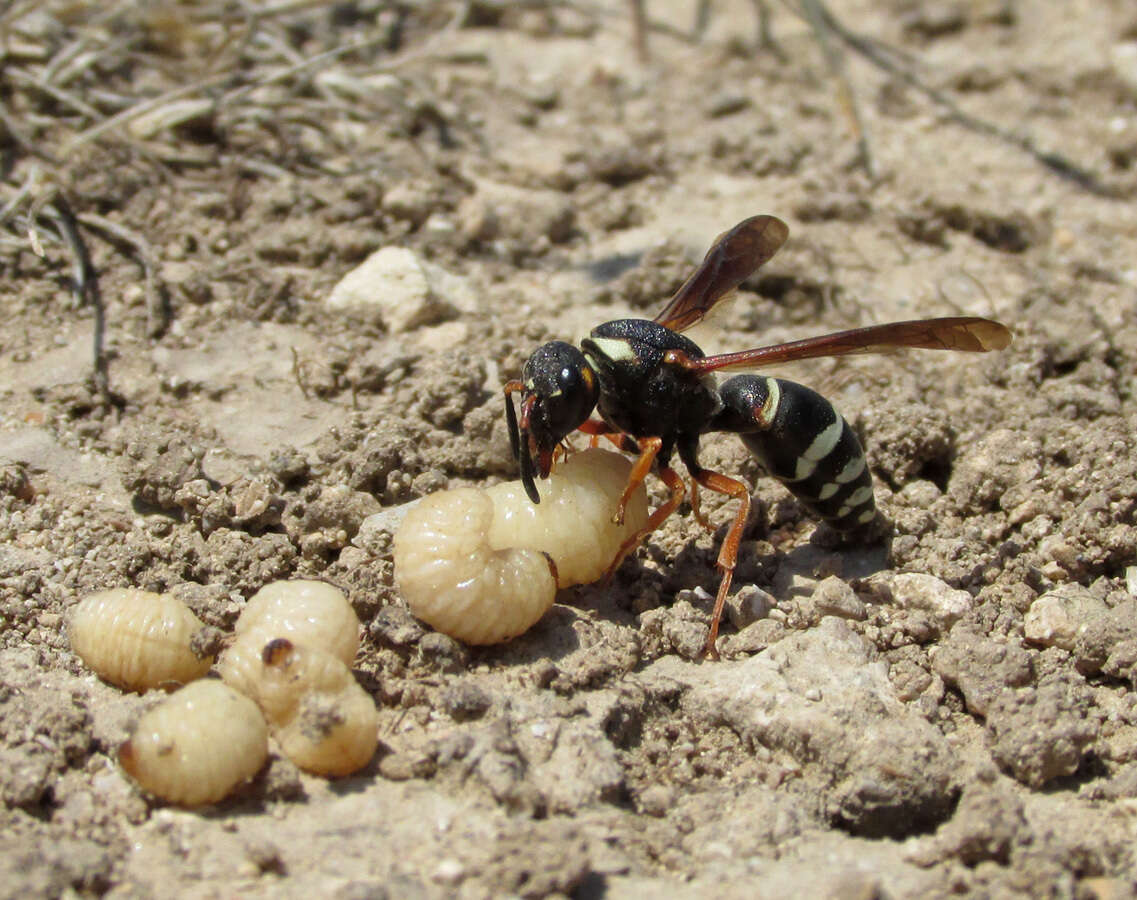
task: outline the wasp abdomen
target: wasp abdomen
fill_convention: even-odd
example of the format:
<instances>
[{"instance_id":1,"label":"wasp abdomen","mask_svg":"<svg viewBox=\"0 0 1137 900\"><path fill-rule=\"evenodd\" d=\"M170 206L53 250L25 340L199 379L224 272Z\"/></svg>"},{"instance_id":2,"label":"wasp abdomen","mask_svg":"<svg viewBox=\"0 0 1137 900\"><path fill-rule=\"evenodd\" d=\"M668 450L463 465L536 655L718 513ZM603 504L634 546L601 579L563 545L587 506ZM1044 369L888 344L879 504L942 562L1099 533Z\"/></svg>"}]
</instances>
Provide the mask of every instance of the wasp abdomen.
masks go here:
<instances>
[{"instance_id":1,"label":"wasp abdomen","mask_svg":"<svg viewBox=\"0 0 1137 900\"><path fill-rule=\"evenodd\" d=\"M846 421L823 396L804 386L784 379L743 374L727 380L719 389L723 407L710 429L736 432L769 474L778 479L812 512L843 532L871 522L875 516L875 503L871 478L860 442Z\"/></svg>"}]
</instances>

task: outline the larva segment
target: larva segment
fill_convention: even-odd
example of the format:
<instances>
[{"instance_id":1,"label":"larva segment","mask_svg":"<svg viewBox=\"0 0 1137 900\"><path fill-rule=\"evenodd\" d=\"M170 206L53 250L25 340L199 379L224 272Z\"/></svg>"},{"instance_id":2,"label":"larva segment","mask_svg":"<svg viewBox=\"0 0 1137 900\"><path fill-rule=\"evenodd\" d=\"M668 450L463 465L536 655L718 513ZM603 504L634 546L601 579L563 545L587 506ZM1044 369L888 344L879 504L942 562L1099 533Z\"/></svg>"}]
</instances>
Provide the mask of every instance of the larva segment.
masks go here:
<instances>
[{"instance_id":1,"label":"larva segment","mask_svg":"<svg viewBox=\"0 0 1137 900\"><path fill-rule=\"evenodd\" d=\"M268 729L261 712L253 702L216 679L197 681L179 690L142 716L130 739L119 748L119 760L124 769L143 789L170 803L190 807L218 802L240 784L258 773L267 756Z\"/></svg>"},{"instance_id":2,"label":"larva segment","mask_svg":"<svg viewBox=\"0 0 1137 900\"><path fill-rule=\"evenodd\" d=\"M321 647L350 666L359 647L359 619L342 591L329 583L313 580L276 581L266 585L250 598L235 627L235 633L240 637L255 629L267 628L276 632L273 637L285 638L295 643Z\"/></svg>"},{"instance_id":3,"label":"larva segment","mask_svg":"<svg viewBox=\"0 0 1137 900\"><path fill-rule=\"evenodd\" d=\"M613 524L613 515L628 479L631 465L623 455L593 448L572 455L555 467L548 479L536 482L541 498L540 505L530 502L520 482L503 483L485 490L495 506L488 540L493 548L515 547L544 551L552 556L556 566L558 587L590 583L603 576L622 545L646 524L648 518L647 491L640 485L629 500L622 525Z\"/></svg>"},{"instance_id":4,"label":"larva segment","mask_svg":"<svg viewBox=\"0 0 1137 900\"><path fill-rule=\"evenodd\" d=\"M397 581L412 613L436 629L468 644L492 644L510 639L529 629L552 606L557 588L555 569L546 554L532 549L495 549L488 538L494 518L494 503L483 490L461 489L430 494L408 513L394 540L394 558Z\"/></svg>"},{"instance_id":5,"label":"larva segment","mask_svg":"<svg viewBox=\"0 0 1137 900\"><path fill-rule=\"evenodd\" d=\"M258 702L272 728L272 734L286 756L299 767L313 773L332 777L348 775L366 766L373 756L378 742L378 714L373 700L356 681L350 670L340 659L318 648L295 645L285 639L276 639L263 647L260 655L261 668L258 674Z\"/></svg>"},{"instance_id":6,"label":"larva segment","mask_svg":"<svg viewBox=\"0 0 1137 900\"><path fill-rule=\"evenodd\" d=\"M191 638L204 625L182 601L172 596L134 589L111 589L86 596L72 611L69 622L69 636L73 651L101 678L125 690L141 692L158 687L186 683L202 677L214 662L212 657L199 658L191 649Z\"/></svg>"},{"instance_id":7,"label":"larva segment","mask_svg":"<svg viewBox=\"0 0 1137 900\"><path fill-rule=\"evenodd\" d=\"M359 646L360 621L341 590L325 582L305 580L271 582L251 597L235 626L236 641L222 654L217 668L224 680L238 691L255 698L261 665L260 652L266 644L277 638L287 639L294 644L319 648L330 653L349 667L353 661Z\"/></svg>"}]
</instances>

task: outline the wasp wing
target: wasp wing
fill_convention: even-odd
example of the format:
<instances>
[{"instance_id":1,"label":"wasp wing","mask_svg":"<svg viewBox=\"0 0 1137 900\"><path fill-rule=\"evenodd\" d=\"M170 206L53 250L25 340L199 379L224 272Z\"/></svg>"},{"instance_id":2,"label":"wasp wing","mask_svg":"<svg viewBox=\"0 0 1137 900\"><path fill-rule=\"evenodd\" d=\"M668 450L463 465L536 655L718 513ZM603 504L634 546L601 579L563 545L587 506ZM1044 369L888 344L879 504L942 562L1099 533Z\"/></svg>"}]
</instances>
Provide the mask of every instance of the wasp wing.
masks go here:
<instances>
[{"instance_id":1,"label":"wasp wing","mask_svg":"<svg viewBox=\"0 0 1137 900\"><path fill-rule=\"evenodd\" d=\"M746 219L718 237L697 269L679 289L653 322L675 331L683 331L700 321L721 300L775 254L788 237L789 229L780 219L766 214Z\"/></svg>"},{"instance_id":2,"label":"wasp wing","mask_svg":"<svg viewBox=\"0 0 1137 900\"><path fill-rule=\"evenodd\" d=\"M684 367L697 372L750 370L787 362L814 358L885 352L903 348L980 352L1003 349L1011 343L1011 333L1007 327L995 321L978 317L948 317L892 323L866 327L760 348L683 361Z\"/></svg>"}]
</instances>

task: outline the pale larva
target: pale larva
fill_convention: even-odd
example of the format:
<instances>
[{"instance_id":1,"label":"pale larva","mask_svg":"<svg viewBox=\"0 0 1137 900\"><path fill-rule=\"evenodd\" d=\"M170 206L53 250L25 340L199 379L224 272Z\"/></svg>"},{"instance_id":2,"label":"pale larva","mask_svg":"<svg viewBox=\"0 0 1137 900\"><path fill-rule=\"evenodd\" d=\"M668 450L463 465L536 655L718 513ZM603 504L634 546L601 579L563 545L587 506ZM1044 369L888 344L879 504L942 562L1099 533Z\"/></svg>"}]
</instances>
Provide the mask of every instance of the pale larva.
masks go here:
<instances>
[{"instance_id":1,"label":"pale larva","mask_svg":"<svg viewBox=\"0 0 1137 900\"><path fill-rule=\"evenodd\" d=\"M69 623L69 634L72 650L101 678L125 690L140 692L162 686L188 682L203 676L213 663L212 655L200 659L191 649L191 639L204 625L182 601L172 596L134 589L112 589L86 596L72 611Z\"/></svg>"},{"instance_id":2,"label":"pale larva","mask_svg":"<svg viewBox=\"0 0 1137 900\"><path fill-rule=\"evenodd\" d=\"M121 746L119 756L121 765L142 788L168 802L189 807L217 802L259 771L267 756L268 729L260 711L252 701L214 678L195 682L179 690L142 716L130 739Z\"/></svg>"},{"instance_id":3,"label":"pale larva","mask_svg":"<svg viewBox=\"0 0 1137 900\"><path fill-rule=\"evenodd\" d=\"M540 484L542 503L534 506L517 482L485 490L465 489L441 492L424 498L405 518L394 540L395 571L401 591L413 613L439 631L470 644L490 644L507 640L528 630L552 606L557 588L596 579L606 571L624 542L644 526L647 518L646 493L641 484L629 502L623 526L612 525L612 518L632 465L621 455L594 448L574 455Z\"/></svg>"},{"instance_id":4,"label":"pale larva","mask_svg":"<svg viewBox=\"0 0 1137 900\"><path fill-rule=\"evenodd\" d=\"M482 489L459 489L429 495L408 513L394 539L394 565L400 589L413 614L439 631L470 644L492 644L513 638L534 625L553 603L557 587L553 566L548 555L534 550L491 548L488 537L493 521L494 503Z\"/></svg>"},{"instance_id":5,"label":"pale larva","mask_svg":"<svg viewBox=\"0 0 1137 900\"><path fill-rule=\"evenodd\" d=\"M298 645L315 647L330 653L348 666L352 664L359 645L359 620L342 591L332 585L319 581L296 580L275 582L265 586L250 598L235 627L236 641L222 654L217 669L226 683L256 699L256 683L261 666L260 654L265 645L276 638L284 638Z\"/></svg>"},{"instance_id":6,"label":"pale larva","mask_svg":"<svg viewBox=\"0 0 1137 900\"><path fill-rule=\"evenodd\" d=\"M235 634L240 638L253 631L266 629L274 632L271 637L285 638L295 643L317 646L349 664L353 661L359 646L359 620L342 591L327 582L311 580L275 581L264 586L250 598L235 626Z\"/></svg>"},{"instance_id":7,"label":"pale larva","mask_svg":"<svg viewBox=\"0 0 1137 900\"><path fill-rule=\"evenodd\" d=\"M295 645L285 639L275 639L262 649L257 695L258 702L283 753L300 768L320 775L339 776L351 774L366 765L373 757L378 741L378 714L373 700L356 681L350 670L340 659L318 648Z\"/></svg>"},{"instance_id":8,"label":"pale larva","mask_svg":"<svg viewBox=\"0 0 1137 900\"><path fill-rule=\"evenodd\" d=\"M619 453L593 448L572 455L554 468L549 478L536 483L542 502L536 505L529 500L520 481L507 482L485 489L495 506L489 541L493 548L526 548L548 552L556 563L558 588L590 583L602 577L622 544L644 526L648 517L646 491L642 487L634 493L627 506L623 525L614 524L612 517L631 471L631 462Z\"/></svg>"}]
</instances>

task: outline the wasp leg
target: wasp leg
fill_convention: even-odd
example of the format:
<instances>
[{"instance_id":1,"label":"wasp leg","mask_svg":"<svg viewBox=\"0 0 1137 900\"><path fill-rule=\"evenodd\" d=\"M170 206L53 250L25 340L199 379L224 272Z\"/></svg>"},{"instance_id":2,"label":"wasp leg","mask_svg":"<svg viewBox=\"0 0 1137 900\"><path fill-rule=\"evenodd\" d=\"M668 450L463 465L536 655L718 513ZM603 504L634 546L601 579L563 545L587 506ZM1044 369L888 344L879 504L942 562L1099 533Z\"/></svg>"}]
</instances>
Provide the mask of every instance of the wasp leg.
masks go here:
<instances>
[{"instance_id":1,"label":"wasp leg","mask_svg":"<svg viewBox=\"0 0 1137 900\"><path fill-rule=\"evenodd\" d=\"M629 451L625 443L627 436L618 431L613 431L607 423L598 419L590 419L579 425L577 430L590 436L589 447L594 448L598 446L601 437L605 437L613 443L619 449L629 452L638 452L638 448L634 446Z\"/></svg>"},{"instance_id":2,"label":"wasp leg","mask_svg":"<svg viewBox=\"0 0 1137 900\"><path fill-rule=\"evenodd\" d=\"M659 466L658 473L660 478L670 490L670 497L650 515L643 528L622 544L604 576L603 582L608 583L625 558L638 547L647 536L654 531L676 510L683 500L685 489L682 478L669 466Z\"/></svg>"},{"instance_id":3,"label":"wasp leg","mask_svg":"<svg viewBox=\"0 0 1137 900\"><path fill-rule=\"evenodd\" d=\"M633 493L646 478L662 448L662 439L658 437L649 437L638 440L638 447L640 454L633 466L616 511L612 519L613 523L619 525L623 524L627 505ZM660 477L663 478L662 470L667 467L661 466ZM680 500L684 492L680 491Z\"/></svg>"},{"instance_id":4,"label":"wasp leg","mask_svg":"<svg viewBox=\"0 0 1137 900\"><path fill-rule=\"evenodd\" d=\"M743 531L750 512L751 501L749 488L742 482L717 472L697 468L691 474L695 482L710 490L724 494L741 502L734 520L721 546L716 564L722 575L712 614L710 629L703 651L706 658L717 659L718 655L715 645L726 598L730 588Z\"/></svg>"},{"instance_id":5,"label":"wasp leg","mask_svg":"<svg viewBox=\"0 0 1137 900\"><path fill-rule=\"evenodd\" d=\"M707 531L714 533L715 528L702 512L699 497L699 489L698 482L692 478L690 488L690 500L693 516L698 523Z\"/></svg>"}]
</instances>

